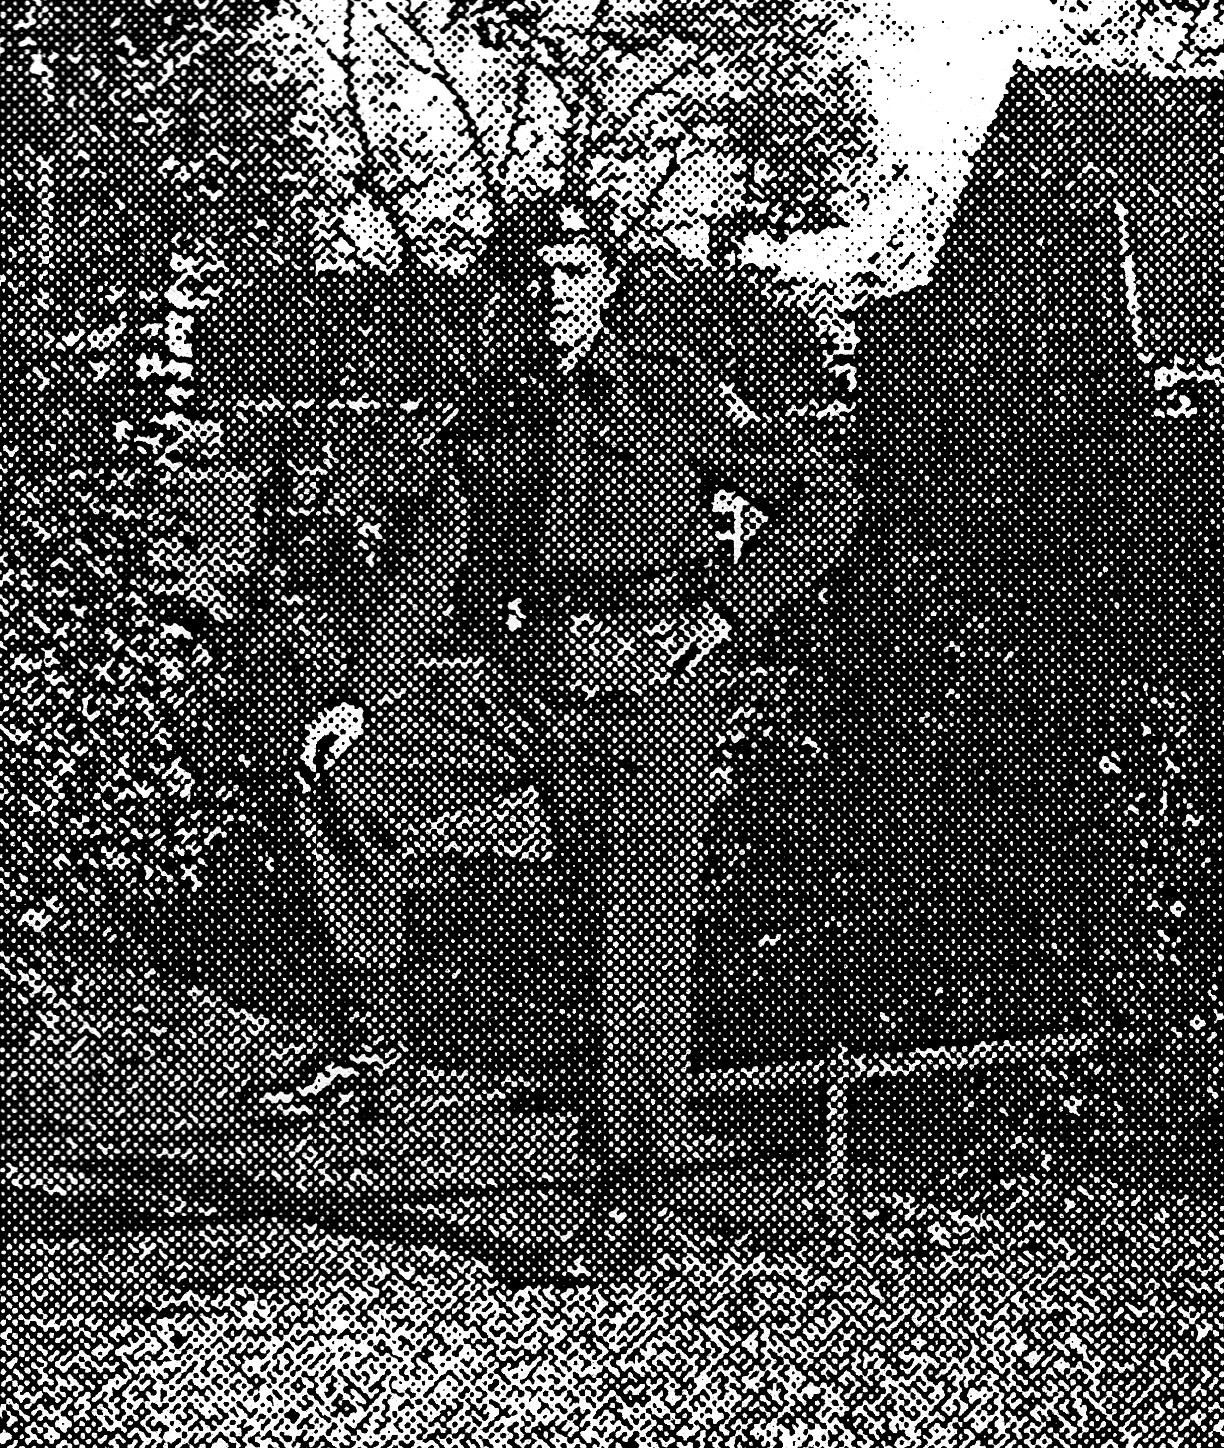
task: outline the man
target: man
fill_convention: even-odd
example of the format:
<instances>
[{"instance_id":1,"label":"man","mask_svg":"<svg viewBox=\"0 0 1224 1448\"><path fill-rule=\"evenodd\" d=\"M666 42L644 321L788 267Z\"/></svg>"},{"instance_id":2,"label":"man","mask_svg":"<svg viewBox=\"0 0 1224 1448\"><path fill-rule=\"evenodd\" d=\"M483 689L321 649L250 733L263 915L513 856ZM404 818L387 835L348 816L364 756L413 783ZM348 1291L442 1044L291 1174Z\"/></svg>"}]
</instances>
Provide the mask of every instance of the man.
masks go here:
<instances>
[{"instance_id":1,"label":"man","mask_svg":"<svg viewBox=\"0 0 1224 1448\"><path fill-rule=\"evenodd\" d=\"M549 392L515 375L482 429L455 438L452 468L419 521L407 568L373 628L364 659L345 686L349 706L322 718L304 754L305 821L315 843L325 910L349 970L403 976L430 892L413 882L428 856L474 850L554 857L572 905L555 945L580 973L601 1041L587 1077L597 1138L612 1161L651 1160L681 1143L690 1041L691 975L707 825L725 779L715 741L733 669L760 641L769 617L834 561L852 531L858 507L841 405L821 421L763 417L731 382L700 275L654 266L622 281L614 308L606 305L614 284L588 240L570 232L540 251L553 285L552 337L563 363ZM300 1091L349 1090L362 1079L361 1061L329 1065ZM417 995L423 1009L438 990L420 977ZM758 303L757 325L785 317Z\"/></svg>"}]
</instances>

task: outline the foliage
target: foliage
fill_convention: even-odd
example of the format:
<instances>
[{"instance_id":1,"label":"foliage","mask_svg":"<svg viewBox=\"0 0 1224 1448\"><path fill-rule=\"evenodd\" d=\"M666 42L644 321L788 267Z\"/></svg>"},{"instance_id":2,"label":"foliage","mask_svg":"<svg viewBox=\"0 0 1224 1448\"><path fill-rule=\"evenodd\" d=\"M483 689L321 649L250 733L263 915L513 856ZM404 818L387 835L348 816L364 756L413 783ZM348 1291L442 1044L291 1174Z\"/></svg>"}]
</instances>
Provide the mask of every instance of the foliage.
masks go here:
<instances>
[{"instance_id":1,"label":"foliage","mask_svg":"<svg viewBox=\"0 0 1224 1448\"><path fill-rule=\"evenodd\" d=\"M5 136L7 281L14 322L12 432L5 465L6 521L0 547L3 678L0 708L9 744L0 773L4 810L13 836L2 887L7 941L43 960L57 975L85 941L125 949L152 901L176 889L195 889L199 858L233 804L236 781L205 769L234 690L231 644L218 622L237 602L195 587L216 563L199 531L200 474L218 466L215 430L194 406L190 330L230 276L265 268L293 249L294 182L283 96L269 88L237 28L252 17L232 7L43 6L7 32L3 74L10 94L43 123ZM246 537L234 539L230 567L249 574L259 548L252 516Z\"/></svg>"}]
</instances>

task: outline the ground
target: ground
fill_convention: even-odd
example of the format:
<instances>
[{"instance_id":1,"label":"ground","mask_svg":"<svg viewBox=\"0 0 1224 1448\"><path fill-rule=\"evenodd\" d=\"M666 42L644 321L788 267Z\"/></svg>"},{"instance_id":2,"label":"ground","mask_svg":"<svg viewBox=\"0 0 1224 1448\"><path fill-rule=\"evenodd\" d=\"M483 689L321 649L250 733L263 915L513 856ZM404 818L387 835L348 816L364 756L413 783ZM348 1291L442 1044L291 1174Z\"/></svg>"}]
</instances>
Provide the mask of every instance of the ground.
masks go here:
<instances>
[{"instance_id":1,"label":"ground","mask_svg":"<svg viewBox=\"0 0 1224 1448\"><path fill-rule=\"evenodd\" d=\"M715 1112L693 1122L712 1159L645 1195L613 1194L590 1229L594 1185L571 1176L579 1152L574 1112L453 1076L387 1075L374 1123L340 1112L256 1120L251 1095L310 1047L309 1035L148 975L98 996L41 994L16 1080L23 1114L6 1144L5 1355L0 1443L231 1445L602 1444L839 1445L1052 1443L1079 1439L1126 1448L1200 1443L1224 1434L1216 1384L1224 1370L1224 1263L1211 1156L1162 1168L1155 1133L1147 1159L1128 1164L1092 1146L1091 1061L1069 1076L1062 1067L1028 1099L1004 1081L977 1080L955 1097L908 1089L894 1101L865 1100L851 1127L858 1138L893 1112L874 1164L852 1159L846 1211L828 1211L819 1101L774 1104L774 1138L805 1148L788 1162L728 1165L737 1116ZM986 1103L1029 1133L1025 1149L1006 1153L982 1117L965 1133L966 1105ZM1053 1088L1071 1135L1028 1109ZM986 1134L995 1144L973 1154L964 1144Z\"/></svg>"},{"instance_id":2,"label":"ground","mask_svg":"<svg viewBox=\"0 0 1224 1448\"><path fill-rule=\"evenodd\" d=\"M843 1241L809 1224L788 1240L714 1235L684 1205L661 1208L650 1259L615 1282L512 1288L476 1257L431 1246L271 1221L17 1241L7 1251L7 1442L219 1445L580 1444L948 1445L1068 1443L1175 1446L1209 1441L1224 1432L1224 1414L1215 1386L1224 1367L1221 1228L1199 1200L1091 1179L1071 1186L1052 1179L1006 1182L962 1192L960 1201L894 1192L857 1211Z\"/></svg>"}]
</instances>

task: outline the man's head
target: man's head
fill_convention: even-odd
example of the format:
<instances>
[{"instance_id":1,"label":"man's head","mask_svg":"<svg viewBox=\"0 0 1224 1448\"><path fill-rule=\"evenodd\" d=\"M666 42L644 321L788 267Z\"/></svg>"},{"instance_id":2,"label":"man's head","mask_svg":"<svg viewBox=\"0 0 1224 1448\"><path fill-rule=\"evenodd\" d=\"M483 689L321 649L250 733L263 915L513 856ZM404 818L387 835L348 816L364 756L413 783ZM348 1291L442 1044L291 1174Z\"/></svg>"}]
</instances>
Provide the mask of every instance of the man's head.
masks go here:
<instances>
[{"instance_id":1,"label":"man's head","mask_svg":"<svg viewBox=\"0 0 1224 1448\"><path fill-rule=\"evenodd\" d=\"M619 283L619 271L592 240L579 231L540 248L540 258L551 274L550 340L560 353L562 369L570 369L586 356L600 331L604 310Z\"/></svg>"}]
</instances>

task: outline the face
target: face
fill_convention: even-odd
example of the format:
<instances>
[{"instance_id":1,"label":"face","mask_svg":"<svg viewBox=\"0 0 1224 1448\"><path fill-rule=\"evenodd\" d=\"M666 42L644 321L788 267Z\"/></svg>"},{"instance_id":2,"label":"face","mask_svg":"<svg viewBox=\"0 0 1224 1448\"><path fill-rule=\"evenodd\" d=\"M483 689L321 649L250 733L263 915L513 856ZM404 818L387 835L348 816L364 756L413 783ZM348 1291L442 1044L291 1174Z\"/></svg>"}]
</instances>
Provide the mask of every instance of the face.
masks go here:
<instances>
[{"instance_id":1,"label":"face","mask_svg":"<svg viewBox=\"0 0 1224 1448\"><path fill-rule=\"evenodd\" d=\"M550 334L553 344L562 353L562 367L571 367L587 353L599 332L604 308L615 290L618 278L596 245L589 241L580 239L541 249L541 258L551 271L552 299Z\"/></svg>"}]
</instances>

